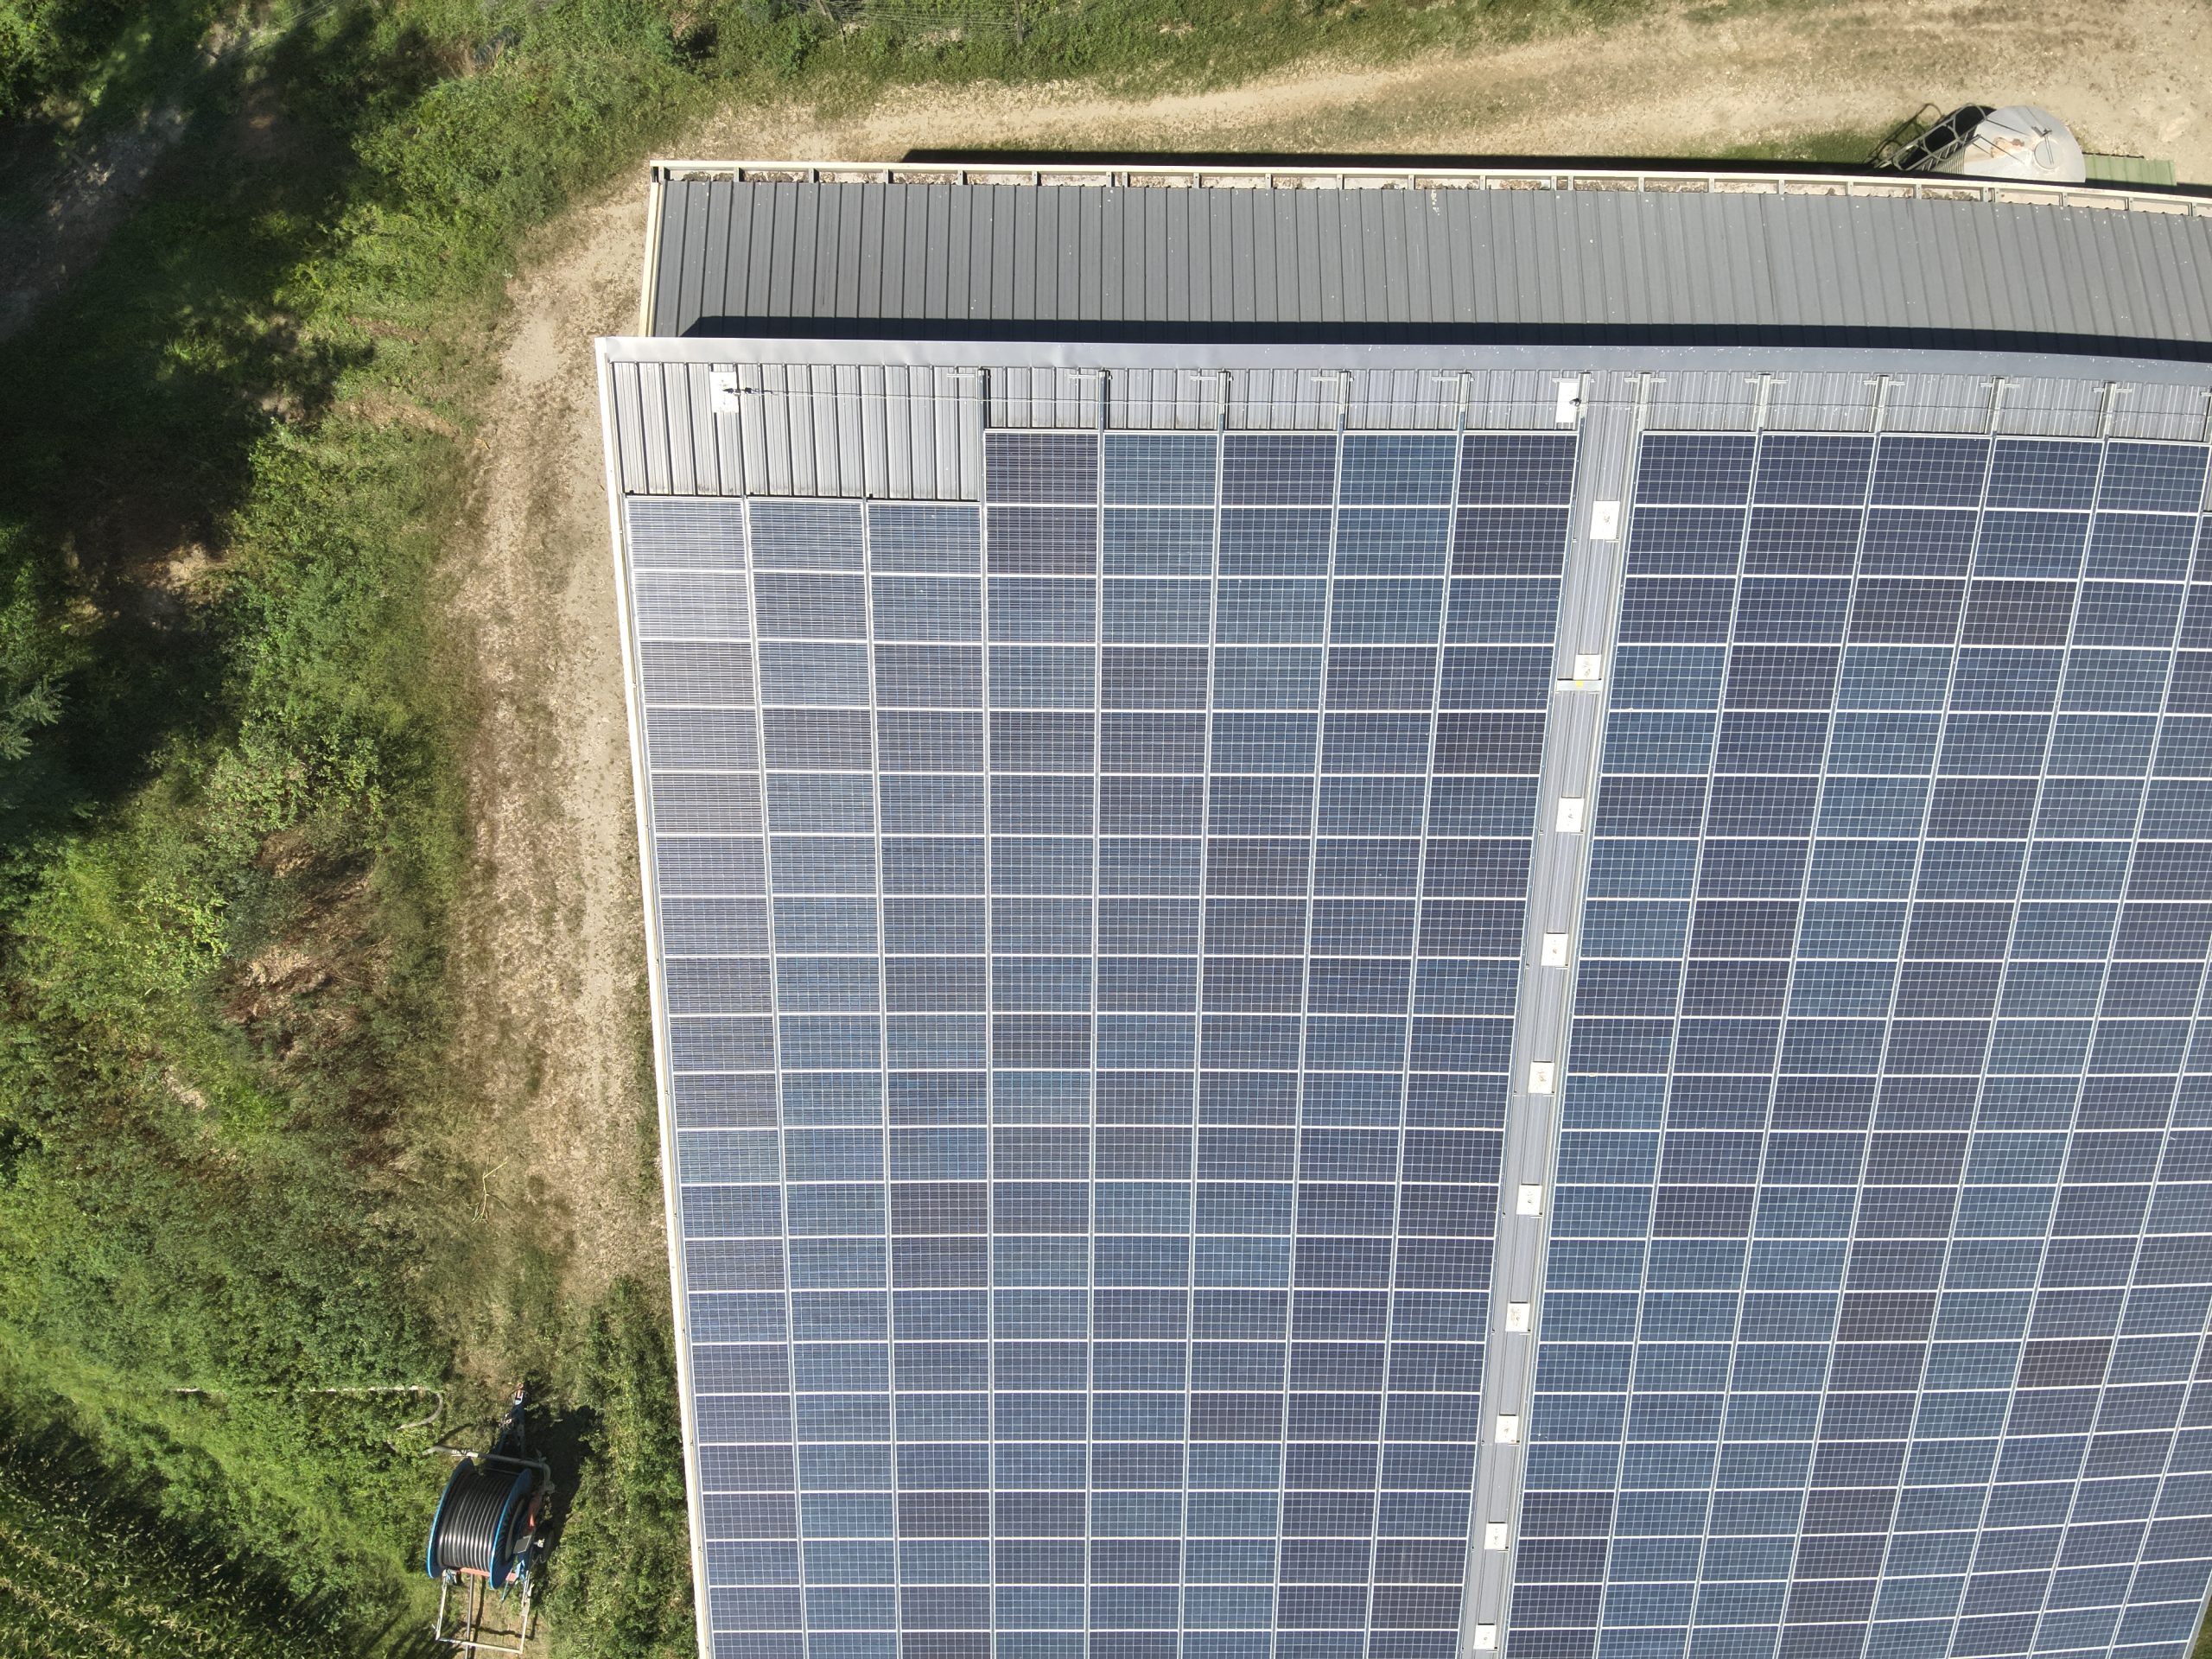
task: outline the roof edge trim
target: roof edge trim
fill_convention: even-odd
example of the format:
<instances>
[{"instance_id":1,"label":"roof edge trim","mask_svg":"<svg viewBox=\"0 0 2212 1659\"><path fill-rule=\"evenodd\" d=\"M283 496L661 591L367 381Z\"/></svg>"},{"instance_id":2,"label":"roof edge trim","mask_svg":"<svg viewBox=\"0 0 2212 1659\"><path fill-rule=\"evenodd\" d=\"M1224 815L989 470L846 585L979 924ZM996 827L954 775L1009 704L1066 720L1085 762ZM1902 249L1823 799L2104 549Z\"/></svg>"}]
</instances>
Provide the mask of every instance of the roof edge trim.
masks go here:
<instances>
[{"instance_id":1,"label":"roof edge trim","mask_svg":"<svg viewBox=\"0 0 2212 1659\"><path fill-rule=\"evenodd\" d=\"M982 365L1153 369L1168 363L1180 368L1567 369L1801 371L1804 372L1964 373L1992 378L2039 376L2212 387L2212 347L2196 359L2101 353L2064 353L2023 347L1916 346L1899 341L1794 346L1770 338L1739 343L1648 343L1407 341L1367 343L1345 340L1341 330L1332 337L1295 341L1236 342L1187 340L1144 341L1052 339L929 339L810 334L603 337L598 346L608 361L699 364L850 364L973 368Z\"/></svg>"},{"instance_id":2,"label":"roof edge trim","mask_svg":"<svg viewBox=\"0 0 2212 1659\"><path fill-rule=\"evenodd\" d=\"M638 332L641 334L653 334L656 321L654 297L657 289L666 179L659 168L655 166L649 178L648 203L641 267Z\"/></svg>"},{"instance_id":3,"label":"roof edge trim","mask_svg":"<svg viewBox=\"0 0 2212 1659\"><path fill-rule=\"evenodd\" d=\"M1309 166L1116 162L879 162L667 159L650 163L653 182L721 179L744 182L948 184L1147 188L1483 189L1516 191L1808 195L2084 207L2212 217L2212 194L2094 184L2051 186L1935 175L1732 170L1681 166L1624 168L1561 164L1524 168L1337 164Z\"/></svg>"}]
</instances>

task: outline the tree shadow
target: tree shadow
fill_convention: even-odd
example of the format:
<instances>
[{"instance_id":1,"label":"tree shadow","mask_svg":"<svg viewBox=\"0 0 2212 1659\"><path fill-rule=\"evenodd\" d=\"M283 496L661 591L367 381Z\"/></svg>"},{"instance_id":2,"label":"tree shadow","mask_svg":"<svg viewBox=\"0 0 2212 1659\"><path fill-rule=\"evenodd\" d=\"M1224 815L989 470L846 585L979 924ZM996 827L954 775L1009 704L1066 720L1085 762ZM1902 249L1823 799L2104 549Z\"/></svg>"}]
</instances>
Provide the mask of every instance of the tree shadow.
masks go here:
<instances>
[{"instance_id":1,"label":"tree shadow","mask_svg":"<svg viewBox=\"0 0 2212 1659\"><path fill-rule=\"evenodd\" d=\"M344 211L361 181L354 141L379 91L423 81L431 68L418 37L378 35L365 10L334 22L319 7L286 35L209 60L196 41L178 49L173 81L188 123L94 262L0 352L0 715L32 685L56 695L60 711L11 756L0 747L0 849L101 811L143 784L168 744L219 729L231 616L198 597L207 573L222 567L263 447L290 429L304 434L329 410L339 378L369 358L369 347L304 336L283 308L284 293L345 240Z\"/></svg>"}]
</instances>

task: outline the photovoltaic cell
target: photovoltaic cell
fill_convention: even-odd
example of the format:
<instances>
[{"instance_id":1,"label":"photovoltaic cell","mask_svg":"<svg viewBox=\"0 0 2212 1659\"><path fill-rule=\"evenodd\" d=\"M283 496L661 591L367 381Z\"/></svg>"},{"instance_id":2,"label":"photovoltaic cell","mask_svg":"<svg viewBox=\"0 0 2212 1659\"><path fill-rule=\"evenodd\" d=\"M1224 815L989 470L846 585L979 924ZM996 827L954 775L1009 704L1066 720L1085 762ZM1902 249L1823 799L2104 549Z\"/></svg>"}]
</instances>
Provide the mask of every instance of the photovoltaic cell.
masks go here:
<instances>
[{"instance_id":1,"label":"photovoltaic cell","mask_svg":"<svg viewBox=\"0 0 2212 1659\"><path fill-rule=\"evenodd\" d=\"M1224 439L1222 500L1225 505L1326 504L1333 499L1338 443L1334 438L1307 435L1234 434Z\"/></svg>"},{"instance_id":2,"label":"photovoltaic cell","mask_svg":"<svg viewBox=\"0 0 2212 1659\"><path fill-rule=\"evenodd\" d=\"M1635 498L1641 502L1673 504L1739 503L1746 499L1754 456L1754 441L1749 437L1732 435L1655 434L1645 440Z\"/></svg>"},{"instance_id":3,"label":"photovoltaic cell","mask_svg":"<svg viewBox=\"0 0 2212 1659\"><path fill-rule=\"evenodd\" d=\"M861 568L862 509L859 503L760 500L751 503L751 531L754 564L760 569L856 570Z\"/></svg>"},{"instance_id":4,"label":"photovoltaic cell","mask_svg":"<svg viewBox=\"0 0 2212 1659\"><path fill-rule=\"evenodd\" d=\"M1979 504L1988 470L1990 442L1984 439L1901 436L1887 439L1878 448L1870 500L1878 505L1974 507Z\"/></svg>"},{"instance_id":5,"label":"photovoltaic cell","mask_svg":"<svg viewBox=\"0 0 2212 1659\"><path fill-rule=\"evenodd\" d=\"M1569 434L1476 434L1464 437L1457 497L1463 505L1564 505L1571 496L1576 444Z\"/></svg>"},{"instance_id":6,"label":"photovoltaic cell","mask_svg":"<svg viewBox=\"0 0 2212 1659\"><path fill-rule=\"evenodd\" d=\"M986 435L986 497L992 503L1048 502L1096 502L1098 486L1097 437L1088 432L995 430Z\"/></svg>"},{"instance_id":7,"label":"photovoltaic cell","mask_svg":"<svg viewBox=\"0 0 2212 1659\"><path fill-rule=\"evenodd\" d=\"M2100 484L2098 505L2107 511L2196 512L2202 495L2206 451L2195 445L2113 442L2107 445L2106 461Z\"/></svg>"},{"instance_id":8,"label":"photovoltaic cell","mask_svg":"<svg viewBox=\"0 0 2212 1659\"><path fill-rule=\"evenodd\" d=\"M868 518L872 567L876 571L949 574L973 573L980 568L980 530L977 514L969 507L883 502L868 504Z\"/></svg>"},{"instance_id":9,"label":"photovoltaic cell","mask_svg":"<svg viewBox=\"0 0 2212 1659\"><path fill-rule=\"evenodd\" d=\"M1759 503L1843 504L1856 507L1864 502L1875 442L1870 438L1819 435L1768 434L1758 445L1753 499Z\"/></svg>"},{"instance_id":10,"label":"photovoltaic cell","mask_svg":"<svg viewBox=\"0 0 2212 1659\"><path fill-rule=\"evenodd\" d=\"M1103 567L1108 575L1172 575L1205 576L1212 572L1216 513L1211 507L1110 507L1103 516Z\"/></svg>"},{"instance_id":11,"label":"photovoltaic cell","mask_svg":"<svg viewBox=\"0 0 2212 1659\"><path fill-rule=\"evenodd\" d=\"M1211 435L1116 433L1103 438L1104 500L1109 504L1166 504L1210 506L1214 499L1218 444Z\"/></svg>"},{"instance_id":12,"label":"photovoltaic cell","mask_svg":"<svg viewBox=\"0 0 2212 1659\"><path fill-rule=\"evenodd\" d=\"M1458 467L1458 442L1449 435L1352 434L1344 438L1340 498L1346 505L1410 505L1448 503L1452 499Z\"/></svg>"},{"instance_id":13,"label":"photovoltaic cell","mask_svg":"<svg viewBox=\"0 0 2212 1659\"><path fill-rule=\"evenodd\" d=\"M746 564L745 503L741 500L702 501L640 497L629 499L625 505L633 546L632 563L636 569L681 568L742 570Z\"/></svg>"},{"instance_id":14,"label":"photovoltaic cell","mask_svg":"<svg viewBox=\"0 0 2212 1659\"><path fill-rule=\"evenodd\" d=\"M1219 519L1219 569L1221 575L1255 576L1272 575L1322 576L1327 572L1333 517L1326 509L1239 509L1224 506Z\"/></svg>"},{"instance_id":15,"label":"photovoltaic cell","mask_svg":"<svg viewBox=\"0 0 2212 1659\"><path fill-rule=\"evenodd\" d=\"M1993 447L1986 500L1987 506L2088 510L2095 499L2103 447L2097 442L2041 440L2000 440Z\"/></svg>"}]
</instances>

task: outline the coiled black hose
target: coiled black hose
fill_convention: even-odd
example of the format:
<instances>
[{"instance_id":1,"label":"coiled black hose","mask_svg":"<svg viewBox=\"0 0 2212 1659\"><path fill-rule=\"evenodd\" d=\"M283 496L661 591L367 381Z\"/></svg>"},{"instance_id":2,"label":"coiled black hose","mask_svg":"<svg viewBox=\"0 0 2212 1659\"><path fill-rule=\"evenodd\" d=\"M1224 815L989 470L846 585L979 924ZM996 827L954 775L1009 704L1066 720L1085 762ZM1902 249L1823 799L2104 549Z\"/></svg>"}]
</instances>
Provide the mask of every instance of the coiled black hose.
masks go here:
<instances>
[{"instance_id":1,"label":"coiled black hose","mask_svg":"<svg viewBox=\"0 0 2212 1659\"><path fill-rule=\"evenodd\" d=\"M426 1549L426 1572L435 1579L451 1572L483 1574L493 1588L503 1588L512 1580L534 1523L530 1503L538 1478L534 1468L501 1461L471 1459L454 1469L434 1517Z\"/></svg>"}]
</instances>

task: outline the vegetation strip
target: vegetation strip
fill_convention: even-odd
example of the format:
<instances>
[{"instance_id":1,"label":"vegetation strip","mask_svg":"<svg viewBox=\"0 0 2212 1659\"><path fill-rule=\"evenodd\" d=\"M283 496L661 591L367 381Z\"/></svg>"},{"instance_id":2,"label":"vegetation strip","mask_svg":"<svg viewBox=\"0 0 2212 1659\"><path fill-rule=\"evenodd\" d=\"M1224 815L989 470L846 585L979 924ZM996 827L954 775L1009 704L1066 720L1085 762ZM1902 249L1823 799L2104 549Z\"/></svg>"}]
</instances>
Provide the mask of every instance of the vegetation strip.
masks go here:
<instances>
[{"instance_id":1,"label":"vegetation strip","mask_svg":"<svg viewBox=\"0 0 2212 1659\"><path fill-rule=\"evenodd\" d=\"M0 230L31 246L57 184L156 117L163 147L109 212L85 269L0 350L0 1471L15 1618L74 1635L0 1634L29 1651L66 1653L154 1607L196 1629L202 1582L237 1590L207 1652L378 1651L397 1629L420 1630L428 1586L410 1573L444 1467L393 1449L395 1403L358 1393L395 1374L440 1379L457 1419L487 1431L511 1383L531 1379L567 1510L545 1599L558 1652L636 1659L690 1653L692 1634L664 1287L622 1281L594 1305L572 1308L531 1211L479 1203L486 1105L445 1062L455 1038L449 941L474 889L464 754L474 722L474 674L441 623L442 559L469 531L470 453L509 268L527 232L698 117L730 103L855 109L889 84L1090 77L1105 90L1220 85L1321 50L1350 62L1637 14L1630 0L1427 7L1394 0L1125 0L1022 5L1016 29L977 0L900 0L894 10L620 0L315 0L236 9L208 0L0 0ZM113 1600L101 1581L41 1578L95 1526L176 1561ZM85 1490L128 1491L129 1512L36 1495L53 1441ZM639 1226L658 1227L658 1200L638 1192Z\"/></svg>"}]
</instances>

